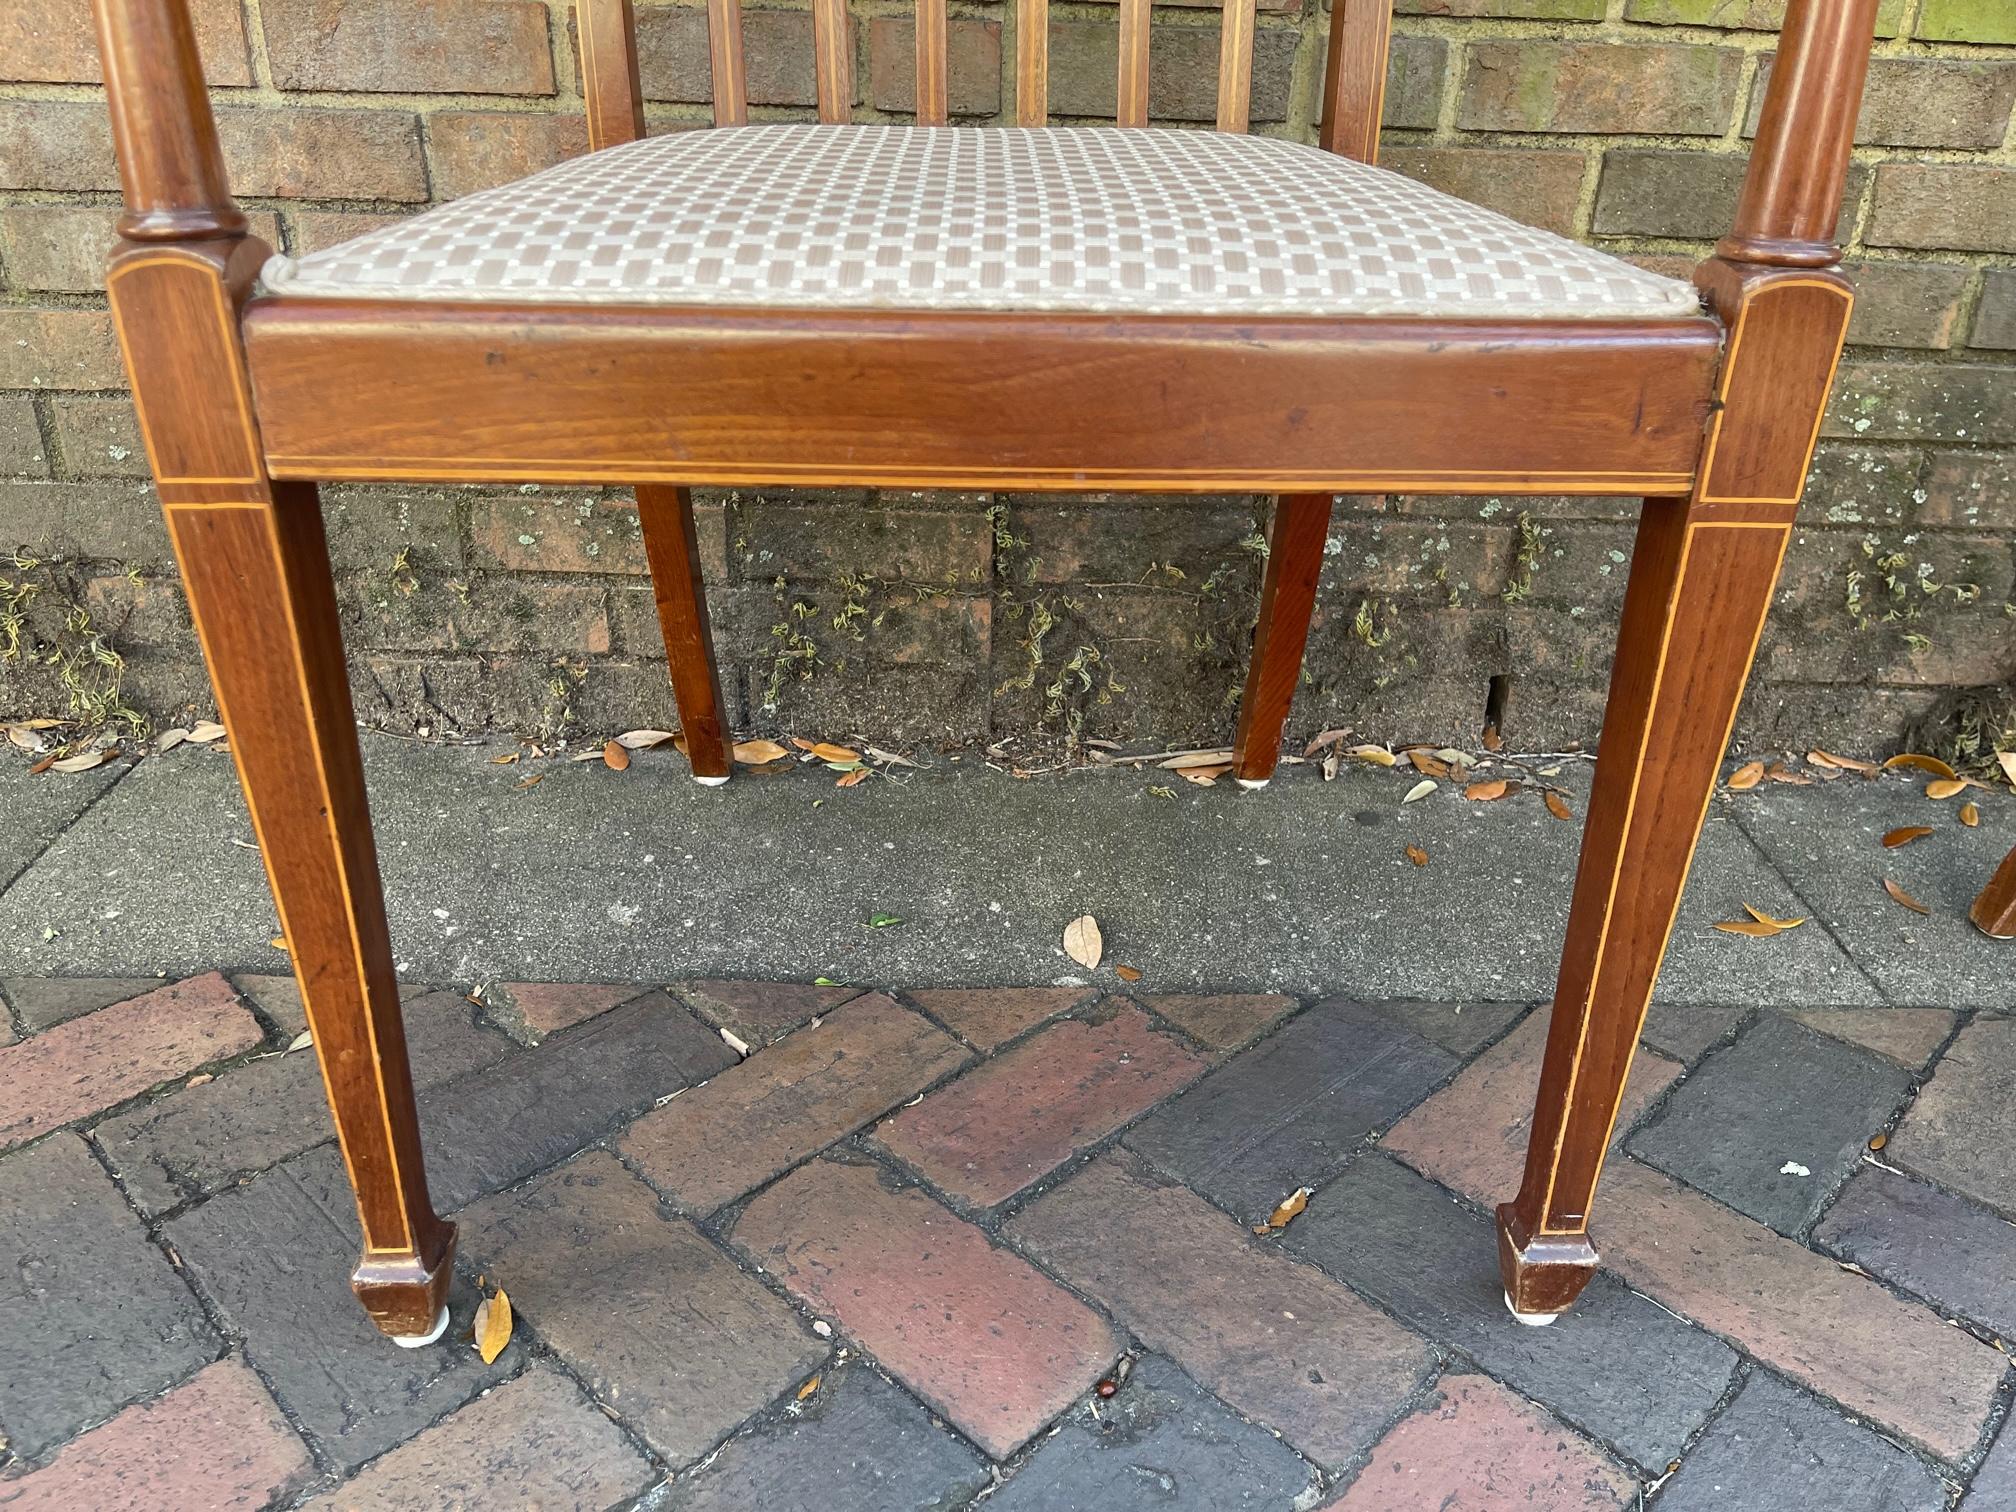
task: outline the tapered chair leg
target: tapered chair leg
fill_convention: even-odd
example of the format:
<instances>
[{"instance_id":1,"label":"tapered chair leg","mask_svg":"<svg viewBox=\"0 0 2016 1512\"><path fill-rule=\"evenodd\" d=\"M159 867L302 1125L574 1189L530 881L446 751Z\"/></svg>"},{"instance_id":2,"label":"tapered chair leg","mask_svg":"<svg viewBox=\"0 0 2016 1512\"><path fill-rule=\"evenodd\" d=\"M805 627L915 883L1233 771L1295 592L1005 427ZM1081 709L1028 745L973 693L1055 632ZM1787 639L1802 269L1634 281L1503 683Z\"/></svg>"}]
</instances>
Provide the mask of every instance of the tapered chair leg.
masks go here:
<instances>
[{"instance_id":1,"label":"tapered chair leg","mask_svg":"<svg viewBox=\"0 0 2016 1512\"><path fill-rule=\"evenodd\" d=\"M696 532L689 490L682 487L644 484L635 489L652 584L689 759L695 779L710 785L726 782L731 770L731 755L722 712L722 700L699 561Z\"/></svg>"},{"instance_id":2,"label":"tapered chair leg","mask_svg":"<svg viewBox=\"0 0 2016 1512\"><path fill-rule=\"evenodd\" d=\"M1254 644L1241 703L1235 743L1234 775L1244 788L1263 787L1276 769L1283 731L1301 672L1332 509L1330 494L1283 495L1276 500Z\"/></svg>"}]
</instances>

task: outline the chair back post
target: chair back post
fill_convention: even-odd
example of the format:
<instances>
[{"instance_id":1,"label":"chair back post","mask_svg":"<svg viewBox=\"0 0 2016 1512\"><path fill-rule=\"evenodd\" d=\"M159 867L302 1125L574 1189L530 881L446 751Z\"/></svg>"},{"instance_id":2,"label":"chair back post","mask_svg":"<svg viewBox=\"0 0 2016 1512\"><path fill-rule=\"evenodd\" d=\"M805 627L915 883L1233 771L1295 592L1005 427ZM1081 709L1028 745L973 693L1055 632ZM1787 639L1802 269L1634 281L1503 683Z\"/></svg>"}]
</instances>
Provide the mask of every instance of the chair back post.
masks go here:
<instances>
[{"instance_id":1,"label":"chair back post","mask_svg":"<svg viewBox=\"0 0 2016 1512\"><path fill-rule=\"evenodd\" d=\"M1874 38L1878 0L1790 0L1732 235L1718 244L1717 253L1725 261L1791 267L1827 267L1838 261L1837 234L1839 210Z\"/></svg>"},{"instance_id":2,"label":"chair back post","mask_svg":"<svg viewBox=\"0 0 2016 1512\"><path fill-rule=\"evenodd\" d=\"M119 234L130 241L197 241L240 237L247 231L247 219L231 198L186 0L93 0L126 212L118 223Z\"/></svg>"},{"instance_id":3,"label":"chair back post","mask_svg":"<svg viewBox=\"0 0 2016 1512\"><path fill-rule=\"evenodd\" d=\"M632 0L576 0L575 13L581 68L581 83L591 151L643 138L645 130ZM715 94L720 94L720 80L715 80Z\"/></svg>"}]
</instances>

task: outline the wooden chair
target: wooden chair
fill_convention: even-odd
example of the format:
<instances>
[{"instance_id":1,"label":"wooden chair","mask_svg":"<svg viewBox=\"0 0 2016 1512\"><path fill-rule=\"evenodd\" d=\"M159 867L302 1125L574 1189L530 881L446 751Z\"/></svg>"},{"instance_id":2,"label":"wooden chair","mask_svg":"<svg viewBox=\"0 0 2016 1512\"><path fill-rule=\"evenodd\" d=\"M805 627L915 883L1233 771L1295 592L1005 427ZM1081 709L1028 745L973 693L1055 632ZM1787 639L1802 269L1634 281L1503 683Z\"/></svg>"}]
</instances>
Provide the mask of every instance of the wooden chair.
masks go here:
<instances>
[{"instance_id":1,"label":"wooden chair","mask_svg":"<svg viewBox=\"0 0 2016 1512\"><path fill-rule=\"evenodd\" d=\"M1390 0L1334 0L1319 150L1245 135L1255 0L1225 0L1217 133L1147 129L1150 0L1120 1L1119 131L848 127L854 52L844 0L813 0L820 125L748 125L738 0L708 0L716 127L644 141L631 0L578 0L582 78L595 154L296 262L270 260L229 195L184 0L95 0L126 206L107 282L154 474L301 985L363 1224L355 1289L379 1327L405 1344L439 1336L454 1231L429 1200L316 485L328 479L634 484L693 773L724 781L730 765L686 489L697 483L1279 494L1238 738L1237 776L1256 786L1272 773L1306 638L1333 493L1641 495L1643 508L1523 1188L1499 1213L1507 1305L1529 1322L1566 1310L1595 1269L1588 1216L1623 1085L1801 494L1853 302L1833 241L1877 0L1792 0L1734 230L1687 287L1376 171ZM1017 122L1046 123L1046 0L1016 0ZM918 0L918 125L947 122L946 0Z\"/></svg>"}]
</instances>

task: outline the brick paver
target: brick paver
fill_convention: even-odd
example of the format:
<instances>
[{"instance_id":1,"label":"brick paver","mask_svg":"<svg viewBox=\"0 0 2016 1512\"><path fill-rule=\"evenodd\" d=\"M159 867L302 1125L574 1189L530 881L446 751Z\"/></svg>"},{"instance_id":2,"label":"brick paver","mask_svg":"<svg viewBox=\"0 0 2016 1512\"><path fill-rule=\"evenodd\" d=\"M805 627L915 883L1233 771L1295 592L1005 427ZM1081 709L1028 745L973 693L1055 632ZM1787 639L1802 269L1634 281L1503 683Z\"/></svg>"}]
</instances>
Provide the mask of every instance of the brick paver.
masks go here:
<instances>
[{"instance_id":1,"label":"brick paver","mask_svg":"<svg viewBox=\"0 0 2016 1512\"><path fill-rule=\"evenodd\" d=\"M189 1512L196 1508L233 1512L256 1512L306 1482L314 1472L308 1454L253 1371L234 1358L213 1363L158 1399L131 1406L58 1451L45 1467L19 1476L0 1475L0 1506L14 1512Z\"/></svg>"},{"instance_id":2,"label":"brick paver","mask_svg":"<svg viewBox=\"0 0 2016 1512\"><path fill-rule=\"evenodd\" d=\"M1284 1243L1438 1343L1461 1350L1479 1366L1655 1475L1678 1454L1722 1398L1738 1361L1734 1351L1604 1276L1596 1277L1569 1314L1543 1330L1520 1325L1503 1306L1493 1224L1390 1159L1371 1155L1315 1195L1308 1210L1285 1231Z\"/></svg>"},{"instance_id":3,"label":"brick paver","mask_svg":"<svg viewBox=\"0 0 2016 1512\"><path fill-rule=\"evenodd\" d=\"M1118 1006L1101 1022L1073 1019L1052 1026L877 1125L876 1139L941 1190L978 1207L995 1206L1056 1169L1080 1149L1099 1140L1194 1079L1207 1064L1153 1024L1138 1008Z\"/></svg>"},{"instance_id":4,"label":"brick paver","mask_svg":"<svg viewBox=\"0 0 2016 1512\"><path fill-rule=\"evenodd\" d=\"M1641 1038L1644 1044L1690 1066L1736 1030L1753 1010L1744 1006L1655 1003L1648 1014Z\"/></svg>"},{"instance_id":5,"label":"brick paver","mask_svg":"<svg viewBox=\"0 0 2016 1512\"><path fill-rule=\"evenodd\" d=\"M2016 1228L1988 1211L1896 1172L1869 1166L1851 1181L1814 1233L1814 1243L1933 1302L1940 1309L1968 1319L2006 1339L2016 1338Z\"/></svg>"},{"instance_id":6,"label":"brick paver","mask_svg":"<svg viewBox=\"0 0 2016 1512\"><path fill-rule=\"evenodd\" d=\"M1635 1288L1729 1339L1773 1367L1948 1459L1972 1450L2009 1362L2000 1352L1949 1326L1928 1309L1896 1299L1872 1282L1632 1160L1611 1161L1597 1205L1595 1237L1607 1263Z\"/></svg>"},{"instance_id":7,"label":"brick paver","mask_svg":"<svg viewBox=\"0 0 2016 1512\"><path fill-rule=\"evenodd\" d=\"M2016 1512L2016 1434L2009 1433L2007 1422L1975 1476L1962 1505L1966 1512Z\"/></svg>"},{"instance_id":8,"label":"brick paver","mask_svg":"<svg viewBox=\"0 0 2016 1512\"><path fill-rule=\"evenodd\" d=\"M1790 1015L1813 1029L1882 1054L1914 1070L1922 1067L1951 1033L1956 1017L1954 1011L1936 1008L1806 1009Z\"/></svg>"},{"instance_id":9,"label":"brick paver","mask_svg":"<svg viewBox=\"0 0 2016 1512\"><path fill-rule=\"evenodd\" d=\"M665 1512L750 1512L754 1509L813 1509L817 1512L932 1512L958 1504L990 1481L986 1461L934 1422L924 1409L866 1365L857 1364L825 1373L815 1393L782 1417L730 1442L708 1465L675 1481L664 1502Z\"/></svg>"},{"instance_id":10,"label":"brick paver","mask_svg":"<svg viewBox=\"0 0 2016 1512\"><path fill-rule=\"evenodd\" d=\"M212 973L163 987L63 1023L0 1050L0 1149L11 1147L216 1061L246 1052L261 1043L264 1033L221 974Z\"/></svg>"},{"instance_id":11,"label":"brick paver","mask_svg":"<svg viewBox=\"0 0 2016 1512\"><path fill-rule=\"evenodd\" d=\"M544 983L507 983L491 985L484 990L484 1002L507 1032L525 1044L536 1044L548 1035L603 1013L639 995L638 987L631 985Z\"/></svg>"},{"instance_id":12,"label":"brick paver","mask_svg":"<svg viewBox=\"0 0 2016 1512\"><path fill-rule=\"evenodd\" d=\"M1244 1414L1281 1431L1292 1445L1320 1463L1338 1469L1370 1444L1435 1364L1427 1345L1314 1268L1283 1255L1182 1187L1150 1176L1133 1163L1108 1157L1033 1204L1006 1227L1009 1238L1051 1271L1107 1307L1132 1333Z\"/></svg>"},{"instance_id":13,"label":"brick paver","mask_svg":"<svg viewBox=\"0 0 2016 1512\"><path fill-rule=\"evenodd\" d=\"M0 992L13 1007L26 1030L32 1034L106 1006L145 994L163 985L161 978L60 977L56 978L0 978Z\"/></svg>"},{"instance_id":14,"label":"brick paver","mask_svg":"<svg viewBox=\"0 0 2016 1512\"><path fill-rule=\"evenodd\" d=\"M1262 1043L1230 1060L1131 1130L1124 1141L1159 1166L1250 1221L1264 1217L1289 1193L1304 1185L1320 1185L1372 1133L1383 1128L1454 1070L1457 1059L1373 1009L1335 999L1311 1009Z\"/></svg>"},{"instance_id":15,"label":"brick paver","mask_svg":"<svg viewBox=\"0 0 2016 1512\"><path fill-rule=\"evenodd\" d=\"M1410 1000L1388 1000L1371 1004L1376 1010L1411 1031L1466 1059L1496 1039L1532 1005L1525 1003L1488 1002L1442 1003Z\"/></svg>"},{"instance_id":16,"label":"brick paver","mask_svg":"<svg viewBox=\"0 0 2016 1512\"><path fill-rule=\"evenodd\" d=\"M1216 995L1161 994L1144 996L1140 1001L1175 1023L1207 1047L1218 1050L1232 1050L1246 1043L1297 1006L1295 999L1277 994L1238 994Z\"/></svg>"},{"instance_id":17,"label":"brick paver","mask_svg":"<svg viewBox=\"0 0 2016 1512\"><path fill-rule=\"evenodd\" d=\"M511 1295L516 1313L607 1403L618 1408L655 1449L676 1466L698 1458L745 1419L813 1373L829 1351L788 1306L737 1266L686 1220L662 1214L656 1193L608 1153L593 1152L522 1189L487 1200L467 1211L463 1245L466 1258Z\"/></svg>"},{"instance_id":18,"label":"brick paver","mask_svg":"<svg viewBox=\"0 0 2016 1512\"><path fill-rule=\"evenodd\" d=\"M1544 1011L1534 1014L1463 1069L1453 1082L1397 1123L1380 1144L1418 1170L1483 1203L1510 1200L1521 1180L1550 1015ZM1620 1141L1681 1073L1681 1066L1641 1049L1635 1056L1614 1138Z\"/></svg>"},{"instance_id":19,"label":"brick paver","mask_svg":"<svg viewBox=\"0 0 2016 1512\"><path fill-rule=\"evenodd\" d=\"M940 989L913 991L909 995L920 1007L982 1051L991 1051L1046 1020L1092 1000L1097 995L1093 990L1079 987L1031 988L1001 989Z\"/></svg>"},{"instance_id":20,"label":"brick paver","mask_svg":"<svg viewBox=\"0 0 2016 1512\"><path fill-rule=\"evenodd\" d=\"M2016 1217L2016 1164L2006 1153L2016 1146L2016 1101L2009 1096L2010 1068L2016 1065L2016 1019L1981 1017L1964 1029L1934 1068L1934 1072L1889 1142L1884 1158Z\"/></svg>"},{"instance_id":21,"label":"brick paver","mask_svg":"<svg viewBox=\"0 0 2016 1512\"><path fill-rule=\"evenodd\" d=\"M17 1454L34 1456L123 1406L167 1387L215 1359L220 1344L190 1291L142 1228L81 1138L61 1133L0 1160L0 1430Z\"/></svg>"},{"instance_id":22,"label":"brick paver","mask_svg":"<svg viewBox=\"0 0 2016 1512\"><path fill-rule=\"evenodd\" d=\"M985 1235L916 1190L893 1191L879 1166L822 1160L791 1174L752 1200L731 1231L735 1244L810 1306L831 1316L890 1370L996 1459L1010 1454L1098 1379L1119 1351L1119 1340L1096 1314L1019 1257L993 1246Z\"/></svg>"},{"instance_id":23,"label":"brick paver","mask_svg":"<svg viewBox=\"0 0 2016 1512\"><path fill-rule=\"evenodd\" d=\"M879 994L859 998L827 1015L818 1028L802 1031L639 1120L621 1140L621 1149L655 1185L690 1210L707 1212L746 1192L924 1090L971 1058L965 1049L926 1020Z\"/></svg>"},{"instance_id":24,"label":"brick paver","mask_svg":"<svg viewBox=\"0 0 2016 1512\"><path fill-rule=\"evenodd\" d=\"M642 1491L658 1478L649 1460L628 1441L618 1426L586 1399L574 1384L549 1367L535 1365L523 1375L500 1385L367 1466L341 1488L303 1504L320 1512L384 1512L424 1508L472 1512L506 1504L556 1512L598 1512Z\"/></svg>"},{"instance_id":25,"label":"brick paver","mask_svg":"<svg viewBox=\"0 0 2016 1512\"><path fill-rule=\"evenodd\" d=\"M1380 1442L1343 1497L1326 1504L1325 1512L1491 1512L1495 1509L1525 1507L1553 1512L1603 1512L1635 1504L1639 1488L1636 1479L1601 1450L1526 1401L1483 1375L1450 1375L1438 1382L1433 1398L1402 1421Z\"/></svg>"},{"instance_id":26,"label":"brick paver","mask_svg":"<svg viewBox=\"0 0 2016 1512\"><path fill-rule=\"evenodd\" d=\"M1923 1464L1906 1452L1767 1373L1754 1372L1731 1405L1708 1430L1659 1497L1660 1512L1781 1512L1796 1508L1824 1509L1828 1512L1939 1512L1948 1504L1944 1489Z\"/></svg>"},{"instance_id":27,"label":"brick paver","mask_svg":"<svg viewBox=\"0 0 2016 1512\"><path fill-rule=\"evenodd\" d=\"M803 984L705 980L676 984L674 991L714 1026L730 1030L751 1047L770 1044L815 1018L861 995L861 988Z\"/></svg>"}]
</instances>

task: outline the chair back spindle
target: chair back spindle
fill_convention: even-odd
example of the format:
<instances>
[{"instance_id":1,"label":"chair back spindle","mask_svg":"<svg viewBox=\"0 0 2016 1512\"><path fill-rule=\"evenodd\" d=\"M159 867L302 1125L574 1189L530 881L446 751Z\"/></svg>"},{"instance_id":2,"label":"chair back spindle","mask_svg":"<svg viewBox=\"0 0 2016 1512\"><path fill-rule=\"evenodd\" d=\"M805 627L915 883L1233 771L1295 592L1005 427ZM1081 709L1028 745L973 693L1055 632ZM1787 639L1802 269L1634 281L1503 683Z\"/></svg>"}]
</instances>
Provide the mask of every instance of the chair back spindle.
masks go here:
<instances>
[{"instance_id":1,"label":"chair back spindle","mask_svg":"<svg viewBox=\"0 0 2016 1512\"><path fill-rule=\"evenodd\" d=\"M1151 0L1119 0L1119 54L1116 122L1122 127L1139 127L1148 125L1149 60Z\"/></svg>"},{"instance_id":2,"label":"chair back spindle","mask_svg":"<svg viewBox=\"0 0 2016 1512\"><path fill-rule=\"evenodd\" d=\"M634 35L634 12L631 0L596 0L576 5L576 18L581 60L582 86L591 150L639 139L645 134L641 85L636 52L630 41Z\"/></svg>"},{"instance_id":3,"label":"chair back spindle","mask_svg":"<svg viewBox=\"0 0 2016 1512\"><path fill-rule=\"evenodd\" d=\"M846 0L813 0L812 8L814 36L815 74L818 120L825 124L846 124L850 121L854 86L852 41Z\"/></svg>"},{"instance_id":4,"label":"chair back spindle","mask_svg":"<svg viewBox=\"0 0 2016 1512\"><path fill-rule=\"evenodd\" d=\"M708 32L712 86L713 119L716 126L745 125L748 119L747 85L740 0L707 0Z\"/></svg>"},{"instance_id":5,"label":"chair back spindle","mask_svg":"<svg viewBox=\"0 0 2016 1512\"><path fill-rule=\"evenodd\" d=\"M1223 0L1217 102L1217 130L1233 133L1245 133L1249 124L1257 0Z\"/></svg>"},{"instance_id":6,"label":"chair back spindle","mask_svg":"<svg viewBox=\"0 0 2016 1512\"><path fill-rule=\"evenodd\" d=\"M1366 163L1376 163L1387 73L1393 0L1333 0L1334 10L1328 41L1324 90L1319 127L1319 145L1325 149Z\"/></svg>"},{"instance_id":7,"label":"chair back spindle","mask_svg":"<svg viewBox=\"0 0 2016 1512\"><path fill-rule=\"evenodd\" d=\"M915 118L918 125L941 126L948 122L948 82L949 50L946 0L915 0L915 59L916 81Z\"/></svg>"},{"instance_id":8,"label":"chair back spindle","mask_svg":"<svg viewBox=\"0 0 2016 1512\"><path fill-rule=\"evenodd\" d=\"M1040 127L1048 124L1048 0L1017 0L1016 19L1016 121L1020 127Z\"/></svg>"}]
</instances>

